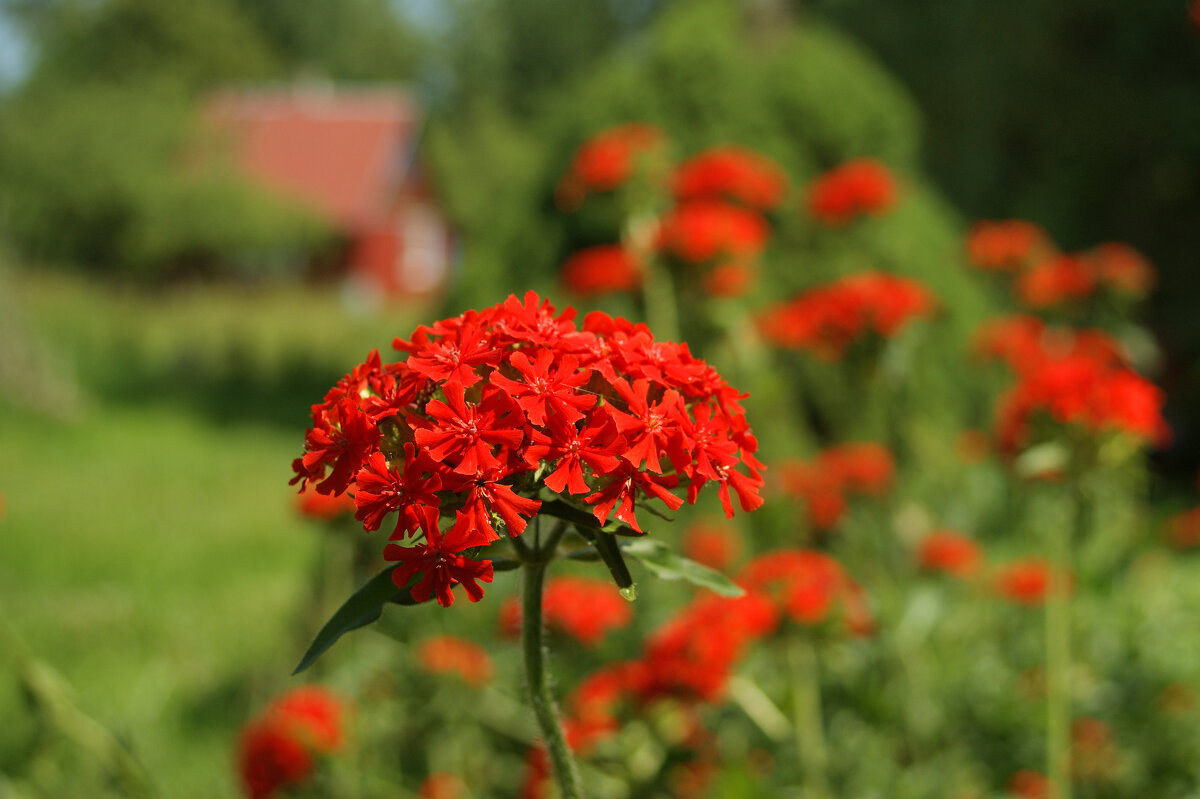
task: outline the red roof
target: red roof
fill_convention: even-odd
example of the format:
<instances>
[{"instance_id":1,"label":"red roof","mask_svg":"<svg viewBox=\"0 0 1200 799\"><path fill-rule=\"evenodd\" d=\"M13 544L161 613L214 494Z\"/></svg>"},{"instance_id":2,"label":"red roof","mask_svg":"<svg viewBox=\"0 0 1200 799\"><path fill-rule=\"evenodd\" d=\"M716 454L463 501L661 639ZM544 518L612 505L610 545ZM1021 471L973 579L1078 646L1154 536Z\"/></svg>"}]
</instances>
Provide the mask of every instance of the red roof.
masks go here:
<instances>
[{"instance_id":1,"label":"red roof","mask_svg":"<svg viewBox=\"0 0 1200 799\"><path fill-rule=\"evenodd\" d=\"M305 202L333 222L347 229L356 229L389 213L405 174L417 113L410 95L397 89L357 90L284 89L221 93L212 99L208 116L222 129L232 132L235 161L251 176L289 196Z\"/></svg>"}]
</instances>

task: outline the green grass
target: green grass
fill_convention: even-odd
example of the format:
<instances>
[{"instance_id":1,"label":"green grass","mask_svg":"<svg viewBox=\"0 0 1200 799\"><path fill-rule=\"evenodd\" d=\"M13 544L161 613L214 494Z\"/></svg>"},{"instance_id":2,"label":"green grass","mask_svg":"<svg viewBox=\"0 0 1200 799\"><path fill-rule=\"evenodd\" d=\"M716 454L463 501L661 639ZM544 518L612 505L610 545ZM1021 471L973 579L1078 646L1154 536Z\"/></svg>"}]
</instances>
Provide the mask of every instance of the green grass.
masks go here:
<instances>
[{"instance_id":1,"label":"green grass","mask_svg":"<svg viewBox=\"0 0 1200 799\"><path fill-rule=\"evenodd\" d=\"M306 410L321 394L296 392L279 365L295 361L307 384L327 386L374 345L386 350L393 335L410 333L409 313L368 315L346 312L336 296L316 291L219 288L148 295L119 291L73 278L7 275L24 312L23 329L80 378L84 399L73 416L58 420L0 401L0 497L0 607L29 649L71 683L77 706L123 738L146 766L165 797L236 796L232 759L238 727L267 695L283 688L303 646L300 631L319 536L293 512L289 465L301 447ZM7 666L0 670L0 718L15 720L0 732L0 773L22 748L34 728ZM60 744L72 764L88 760Z\"/></svg>"}]
</instances>

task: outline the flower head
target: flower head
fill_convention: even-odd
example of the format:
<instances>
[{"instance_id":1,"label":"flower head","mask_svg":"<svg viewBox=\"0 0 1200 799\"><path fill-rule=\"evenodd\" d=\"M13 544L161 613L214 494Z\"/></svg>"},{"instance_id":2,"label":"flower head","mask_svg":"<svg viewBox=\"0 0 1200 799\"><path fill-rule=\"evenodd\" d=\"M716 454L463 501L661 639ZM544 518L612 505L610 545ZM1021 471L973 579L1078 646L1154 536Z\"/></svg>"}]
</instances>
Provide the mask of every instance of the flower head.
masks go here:
<instances>
[{"instance_id":1,"label":"flower head","mask_svg":"<svg viewBox=\"0 0 1200 799\"><path fill-rule=\"evenodd\" d=\"M493 675L493 666L490 657L482 646L467 640L445 635L429 637L419 644L416 651L416 657L421 668L433 674L449 673L458 675L465 683L474 687L479 687L491 682Z\"/></svg>"},{"instance_id":2,"label":"flower head","mask_svg":"<svg viewBox=\"0 0 1200 799\"><path fill-rule=\"evenodd\" d=\"M276 795L278 791L300 785L307 781L315 769L316 756L335 752L343 746L345 706L342 700L318 686L307 686L291 690L275 699L260 716L248 723L243 729L238 741L238 768L246 793L253 799L265 799Z\"/></svg>"},{"instance_id":3,"label":"flower head","mask_svg":"<svg viewBox=\"0 0 1200 799\"><path fill-rule=\"evenodd\" d=\"M1053 246L1044 230L1035 224L1022 220L982 221L976 223L968 233L966 245L968 259L972 266L982 271L1001 272L1018 272L1025 268L1033 259L1050 252Z\"/></svg>"},{"instance_id":4,"label":"flower head","mask_svg":"<svg viewBox=\"0 0 1200 799\"><path fill-rule=\"evenodd\" d=\"M787 180L781 169L770 160L751 151L736 147L720 147L707 150L687 160L677 168L672 182L676 198L682 202L699 199L731 199L750 207L765 210L775 208L779 203L787 186Z\"/></svg>"},{"instance_id":5,"label":"flower head","mask_svg":"<svg viewBox=\"0 0 1200 799\"><path fill-rule=\"evenodd\" d=\"M960 578L969 577L978 571L981 560L980 548L973 540L955 531L943 530L930 533L922 541L918 549L918 560L922 568L931 571L939 571Z\"/></svg>"},{"instance_id":6,"label":"flower head","mask_svg":"<svg viewBox=\"0 0 1200 799\"><path fill-rule=\"evenodd\" d=\"M642 271L636 259L628 249L619 245L607 245L588 248L575 253L563 264L561 277L562 283L570 291L581 296L590 297L611 293L628 292L637 289L642 281Z\"/></svg>"},{"instance_id":7,"label":"flower head","mask_svg":"<svg viewBox=\"0 0 1200 799\"><path fill-rule=\"evenodd\" d=\"M808 208L813 217L827 225L840 226L865 215L880 215L890 210L895 203L896 189L894 178L888 168L880 162L872 159L863 158L849 161L823 174L810 183L808 190Z\"/></svg>"},{"instance_id":8,"label":"flower head","mask_svg":"<svg viewBox=\"0 0 1200 799\"><path fill-rule=\"evenodd\" d=\"M407 359L385 365L376 352L339 382L313 410L313 423L294 469L302 490L312 484L322 494L355 496L356 516L368 531L392 524L386 558L398 564L391 577L417 600L451 605L457 585L475 602L494 572L490 560L478 559L477 550L507 537L519 536L541 508L543 489L563 495L579 509L590 508L599 526L613 517L640 532L636 510L647 502L660 502L671 510L696 500L703 486L713 483L728 515L733 515L731 488L745 511L759 506L762 464L752 455L758 447L739 401L744 397L683 345L655 341L645 326L593 313L579 330L571 308L562 313L530 291L522 300L512 295L502 304L424 326L393 344Z\"/></svg>"}]
</instances>

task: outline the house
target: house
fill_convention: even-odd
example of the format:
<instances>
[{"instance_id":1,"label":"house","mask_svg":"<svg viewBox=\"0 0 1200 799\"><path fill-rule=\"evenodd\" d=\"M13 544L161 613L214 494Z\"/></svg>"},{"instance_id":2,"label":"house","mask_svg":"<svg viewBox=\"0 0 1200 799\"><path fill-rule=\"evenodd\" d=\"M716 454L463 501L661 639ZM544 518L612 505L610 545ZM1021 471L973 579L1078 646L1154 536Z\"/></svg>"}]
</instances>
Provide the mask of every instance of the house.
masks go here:
<instances>
[{"instance_id":1,"label":"house","mask_svg":"<svg viewBox=\"0 0 1200 799\"><path fill-rule=\"evenodd\" d=\"M235 162L248 176L288 198L306 205L339 232L342 242L338 267L352 287L378 300L436 292L448 277L452 237L414 155L421 121L419 107L412 96L398 87L344 88L310 85L293 87L222 91L211 98L207 108L207 118L229 137Z\"/></svg>"}]
</instances>

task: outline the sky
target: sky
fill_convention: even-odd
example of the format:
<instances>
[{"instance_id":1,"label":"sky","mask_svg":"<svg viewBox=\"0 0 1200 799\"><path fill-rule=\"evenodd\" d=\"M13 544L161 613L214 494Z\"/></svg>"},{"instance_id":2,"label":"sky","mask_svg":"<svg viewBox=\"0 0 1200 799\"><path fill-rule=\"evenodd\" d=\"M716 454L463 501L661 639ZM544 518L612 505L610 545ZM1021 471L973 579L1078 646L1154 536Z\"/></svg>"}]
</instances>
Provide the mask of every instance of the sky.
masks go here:
<instances>
[{"instance_id":1,"label":"sky","mask_svg":"<svg viewBox=\"0 0 1200 799\"><path fill-rule=\"evenodd\" d=\"M26 74L30 65L31 53L22 33L4 11L4 6L0 4L0 90L6 89L19 82Z\"/></svg>"}]
</instances>

